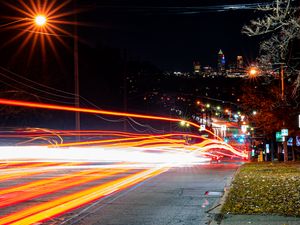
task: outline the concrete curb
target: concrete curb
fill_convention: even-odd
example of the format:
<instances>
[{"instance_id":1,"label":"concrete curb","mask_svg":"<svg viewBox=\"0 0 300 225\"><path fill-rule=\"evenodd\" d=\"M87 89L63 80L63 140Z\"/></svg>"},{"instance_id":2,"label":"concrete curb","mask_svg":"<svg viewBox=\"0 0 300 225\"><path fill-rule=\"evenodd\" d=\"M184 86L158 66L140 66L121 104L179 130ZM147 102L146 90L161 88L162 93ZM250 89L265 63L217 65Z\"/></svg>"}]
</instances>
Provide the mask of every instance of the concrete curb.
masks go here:
<instances>
[{"instance_id":1,"label":"concrete curb","mask_svg":"<svg viewBox=\"0 0 300 225\"><path fill-rule=\"evenodd\" d=\"M231 185L235 177L239 172L241 167L238 167L238 168L231 177L227 178L224 188L224 193L223 195L218 202L214 204L214 205L211 209L207 210L207 212L210 216L212 219L212 221L208 224L211 225L220 225L222 222L224 216L221 212L221 210L225 202L227 197L230 190Z\"/></svg>"}]
</instances>

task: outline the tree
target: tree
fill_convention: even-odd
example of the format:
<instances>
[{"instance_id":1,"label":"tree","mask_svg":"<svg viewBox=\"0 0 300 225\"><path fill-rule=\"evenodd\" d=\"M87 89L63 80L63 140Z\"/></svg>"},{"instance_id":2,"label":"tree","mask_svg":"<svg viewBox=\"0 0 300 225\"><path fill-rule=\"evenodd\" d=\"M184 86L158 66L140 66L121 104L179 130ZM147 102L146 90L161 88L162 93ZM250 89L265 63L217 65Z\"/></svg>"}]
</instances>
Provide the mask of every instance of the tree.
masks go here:
<instances>
[{"instance_id":1,"label":"tree","mask_svg":"<svg viewBox=\"0 0 300 225\"><path fill-rule=\"evenodd\" d=\"M273 137L274 133L282 128L282 121L285 120L285 126L291 130L295 129L295 124L294 119L297 115L297 110L298 106L294 104L286 106L281 104L281 100L280 89L277 81L275 80L272 82L264 82L268 79L262 76L256 83L252 82L247 84L242 87L243 91L244 91L241 97L241 104L243 111L247 114L250 121L255 128L257 132L263 133L265 137L269 138ZM252 113L255 111L255 114Z\"/></svg>"},{"instance_id":2,"label":"tree","mask_svg":"<svg viewBox=\"0 0 300 225\"><path fill-rule=\"evenodd\" d=\"M294 86L292 95L296 97L299 93L300 87L300 74L299 65L292 60L291 59L292 46L294 42L299 40L300 36L300 27L299 8L298 6L294 6L296 1L288 0L275 0L274 2L266 6L257 8L260 11L265 12L265 17L250 21L250 25L245 25L242 30L243 33L249 36L265 36L264 40L260 43L260 55L258 59L258 62L261 68L266 74L270 74L275 65L284 63L285 67L285 76L293 80L293 84Z\"/></svg>"},{"instance_id":3,"label":"tree","mask_svg":"<svg viewBox=\"0 0 300 225\"><path fill-rule=\"evenodd\" d=\"M249 36L263 36L264 40L260 44L260 55L257 60L260 68L263 74L266 75L264 79L269 78L274 78L276 73L276 69L280 70L281 82L281 98L266 95L260 96L259 93L254 93L254 100L260 99L260 106L257 106L261 116L252 119L256 124L260 124L259 128L261 128L268 133L274 129L278 129L281 125L281 128L289 126L289 121L292 117L287 112L293 112L295 105L298 109L299 92L300 88L300 74L299 65L291 60L293 42L300 39L300 30L299 7L295 5L293 0L275 0L274 2L266 6L260 7L257 9L265 13L264 17L250 21L250 25L245 25L242 30L243 33ZM246 94L243 99L246 106L251 108L251 104L245 99L250 97ZM287 161L287 147L285 142L284 145L284 160ZM292 81L291 88L284 88L285 84ZM275 91L272 85L268 88L271 93ZM278 97L277 91L273 95ZM290 89L292 92L288 93ZM287 82L283 79L286 78Z\"/></svg>"}]
</instances>

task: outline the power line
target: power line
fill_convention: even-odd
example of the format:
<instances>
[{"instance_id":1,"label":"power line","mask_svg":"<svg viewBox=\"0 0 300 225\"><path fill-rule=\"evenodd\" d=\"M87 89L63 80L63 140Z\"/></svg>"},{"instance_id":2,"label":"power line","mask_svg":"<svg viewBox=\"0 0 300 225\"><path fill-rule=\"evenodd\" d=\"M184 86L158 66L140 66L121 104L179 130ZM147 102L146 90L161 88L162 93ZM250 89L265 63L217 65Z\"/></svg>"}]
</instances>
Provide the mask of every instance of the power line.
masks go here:
<instances>
[{"instance_id":1,"label":"power line","mask_svg":"<svg viewBox=\"0 0 300 225\"><path fill-rule=\"evenodd\" d=\"M141 6L135 5L107 5L99 4L96 6L98 9L109 10L118 10L122 12L141 13L149 13L172 14L193 14L207 12L220 12L238 10L254 10L260 7L262 7L272 4L269 2L258 2L256 3L231 4L210 5L208 6L145 6L139 5Z\"/></svg>"}]
</instances>

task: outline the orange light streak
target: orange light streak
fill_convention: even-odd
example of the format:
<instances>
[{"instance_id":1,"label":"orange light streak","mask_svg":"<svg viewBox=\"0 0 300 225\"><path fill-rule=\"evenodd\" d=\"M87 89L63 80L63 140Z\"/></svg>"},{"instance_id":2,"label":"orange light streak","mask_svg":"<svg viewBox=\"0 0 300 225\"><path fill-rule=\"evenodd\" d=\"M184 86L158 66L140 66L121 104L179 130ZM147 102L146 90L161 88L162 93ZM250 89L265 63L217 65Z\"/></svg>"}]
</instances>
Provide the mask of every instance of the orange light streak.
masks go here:
<instances>
[{"instance_id":1,"label":"orange light streak","mask_svg":"<svg viewBox=\"0 0 300 225\"><path fill-rule=\"evenodd\" d=\"M199 151L208 151L214 149L223 149L227 150L236 155L240 157L247 157L247 154L246 154L242 152L238 151L231 146L224 142L220 142L216 140L206 140L196 145L199 147Z\"/></svg>"},{"instance_id":2,"label":"orange light streak","mask_svg":"<svg viewBox=\"0 0 300 225\"><path fill-rule=\"evenodd\" d=\"M58 138L62 136L78 136L80 133L80 136L109 136L128 137L132 137L145 136L145 134L132 133L126 132L112 131L92 130L85 130L77 131L67 130L69 131L63 130L58 130L38 129L36 129L31 130L27 130L23 131L15 130L16 134L7 133L9 134L0 134L0 137L7 138L17 138L44 137L58 137Z\"/></svg>"},{"instance_id":3,"label":"orange light streak","mask_svg":"<svg viewBox=\"0 0 300 225\"><path fill-rule=\"evenodd\" d=\"M42 103L30 102L26 101L12 100L0 98L0 104L6 105L19 106L33 108L37 108L54 110L67 111L78 112L87 113L98 114L114 116L127 117L138 118L142 119L159 120L173 122L178 122L182 121L181 119L173 118L168 117L156 116L141 114L128 113L111 111L93 109L85 108L79 108L75 107L58 105ZM197 124L192 122L186 121L188 123L193 126L197 128L201 127Z\"/></svg>"},{"instance_id":4,"label":"orange light streak","mask_svg":"<svg viewBox=\"0 0 300 225\"><path fill-rule=\"evenodd\" d=\"M53 162L44 162L36 163L32 162L24 165L19 165L16 169L15 167L11 168L7 168L2 170L1 172L13 171L17 169L23 169L30 168L30 169L34 167L42 167L53 166L58 165L61 163Z\"/></svg>"},{"instance_id":5,"label":"orange light streak","mask_svg":"<svg viewBox=\"0 0 300 225\"><path fill-rule=\"evenodd\" d=\"M49 170L48 172L45 166L42 167L44 167L42 170L34 171L20 170L22 171L14 172L12 173L12 172L5 174L0 175L0 181L5 181L20 178L24 178L29 176L36 175L49 172ZM82 163L53 163L52 167L53 166L56 164L60 166L78 165L84 164ZM28 167L27 165L27 169L31 169ZM2 171L4 171L3 169Z\"/></svg>"},{"instance_id":6,"label":"orange light streak","mask_svg":"<svg viewBox=\"0 0 300 225\"><path fill-rule=\"evenodd\" d=\"M62 214L73 209L81 206L90 202L117 191L127 188L144 180L162 173L168 169L166 168L156 168L154 169L150 169L122 178L112 181L72 194L55 199L51 201L34 206L28 209L25 209L11 214L0 219L0 224L20 225L20 224L24 225L31 224L47 220L51 218Z\"/></svg>"},{"instance_id":7,"label":"orange light streak","mask_svg":"<svg viewBox=\"0 0 300 225\"><path fill-rule=\"evenodd\" d=\"M164 139L167 141L172 142L172 139L166 139L164 138L171 137L180 137L184 136L188 137L192 137L200 139L205 139L204 137L197 135L182 133L170 133L172 134L153 135L142 135L144 136L139 135L138 137L131 137L115 139L103 140L88 141L78 142L73 142L61 144L59 144L56 146L63 147L73 146L82 145L94 145L105 144L105 146L109 146L105 143L114 143L116 142L120 144L111 144L110 146L130 146L130 144L126 144L125 142L134 141L134 140L151 139L156 139L161 138L159 139Z\"/></svg>"},{"instance_id":8,"label":"orange light streak","mask_svg":"<svg viewBox=\"0 0 300 225\"><path fill-rule=\"evenodd\" d=\"M167 144L166 145L176 144L180 143L183 144L186 142L183 140L179 140L160 138L162 139L144 137L145 140L141 140L128 142L121 142L105 145L105 147L117 147L121 148L126 147L145 147L145 145L151 146Z\"/></svg>"},{"instance_id":9,"label":"orange light streak","mask_svg":"<svg viewBox=\"0 0 300 225\"><path fill-rule=\"evenodd\" d=\"M59 177L50 178L41 180L35 181L21 185L18 185L16 186L3 189L0 189L0 195L6 194L10 193L24 190L30 188L35 187L33 188L38 188L38 186L40 186L64 180L73 178L87 175L95 173L104 172L108 170L106 169L102 170L98 168L96 169L90 169L83 171L82 171L67 175L63 175Z\"/></svg>"},{"instance_id":10,"label":"orange light streak","mask_svg":"<svg viewBox=\"0 0 300 225\"><path fill-rule=\"evenodd\" d=\"M102 171L98 169L91 172L86 172L81 174L71 175L67 175L63 177L46 180L41 180L30 184L15 188L3 190L0 191L1 197L0 208L8 206L19 203L24 201L42 196L47 194L51 194L56 192L84 184L93 181L105 178L116 174L125 172L130 169L120 169L112 171ZM94 175L92 176L84 177L84 175ZM23 191L21 195L20 195L19 191ZM31 191L26 191L26 189L29 190ZM47 185L47 188L44 186ZM14 196L13 198L10 196Z\"/></svg>"},{"instance_id":11,"label":"orange light streak","mask_svg":"<svg viewBox=\"0 0 300 225\"><path fill-rule=\"evenodd\" d=\"M173 135L171 134L165 134L163 135L149 135L141 137L136 137L120 138L116 139L100 140L91 141L75 142L69 143L59 144L56 146L63 147L73 146L84 145L91 145L98 144L96 145L102 144L114 142L118 142L123 143L127 141L139 140L144 139L150 139L168 137ZM49 147L51 147L50 145Z\"/></svg>"},{"instance_id":12,"label":"orange light streak","mask_svg":"<svg viewBox=\"0 0 300 225\"><path fill-rule=\"evenodd\" d=\"M182 144L179 146L183 146L183 145L185 142L185 140L179 140L169 139L165 139L159 140L155 139L153 140L145 140L133 143L133 144L130 145L133 147L153 147L158 145L161 146L166 145L164 146L169 146L174 145L178 146L178 144Z\"/></svg>"}]
</instances>

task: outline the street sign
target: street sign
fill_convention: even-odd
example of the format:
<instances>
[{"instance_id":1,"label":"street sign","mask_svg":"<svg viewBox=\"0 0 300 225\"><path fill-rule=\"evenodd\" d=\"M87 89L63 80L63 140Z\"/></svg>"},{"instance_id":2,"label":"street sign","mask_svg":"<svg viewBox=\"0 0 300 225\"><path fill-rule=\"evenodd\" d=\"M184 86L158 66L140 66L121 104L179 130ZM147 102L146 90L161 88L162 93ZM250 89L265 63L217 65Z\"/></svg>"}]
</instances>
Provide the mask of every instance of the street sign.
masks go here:
<instances>
[{"instance_id":1,"label":"street sign","mask_svg":"<svg viewBox=\"0 0 300 225\"><path fill-rule=\"evenodd\" d=\"M288 129L282 129L281 131L281 135L284 136L288 136Z\"/></svg>"},{"instance_id":2,"label":"street sign","mask_svg":"<svg viewBox=\"0 0 300 225\"><path fill-rule=\"evenodd\" d=\"M226 131L227 128L226 125L221 125L221 131Z\"/></svg>"},{"instance_id":3,"label":"street sign","mask_svg":"<svg viewBox=\"0 0 300 225\"><path fill-rule=\"evenodd\" d=\"M287 141L287 146L293 146L293 137L290 137Z\"/></svg>"},{"instance_id":4,"label":"street sign","mask_svg":"<svg viewBox=\"0 0 300 225\"><path fill-rule=\"evenodd\" d=\"M199 131L205 131L206 130L206 126L204 125L200 125Z\"/></svg>"},{"instance_id":5,"label":"street sign","mask_svg":"<svg viewBox=\"0 0 300 225\"><path fill-rule=\"evenodd\" d=\"M266 153L270 153L270 145L268 144L266 144Z\"/></svg>"},{"instance_id":6,"label":"street sign","mask_svg":"<svg viewBox=\"0 0 300 225\"><path fill-rule=\"evenodd\" d=\"M276 142L282 142L283 140L283 138L280 131L278 132L276 132Z\"/></svg>"},{"instance_id":7,"label":"street sign","mask_svg":"<svg viewBox=\"0 0 300 225\"><path fill-rule=\"evenodd\" d=\"M246 133L248 126L249 125L242 125L241 128L242 132L245 133Z\"/></svg>"},{"instance_id":8,"label":"street sign","mask_svg":"<svg viewBox=\"0 0 300 225\"><path fill-rule=\"evenodd\" d=\"M298 136L296 136L295 140L296 138L296 146L298 146L299 148L300 144L300 137Z\"/></svg>"}]
</instances>

